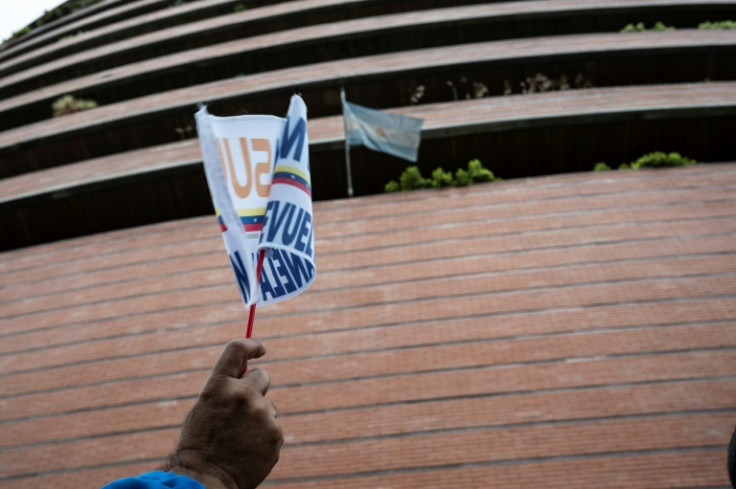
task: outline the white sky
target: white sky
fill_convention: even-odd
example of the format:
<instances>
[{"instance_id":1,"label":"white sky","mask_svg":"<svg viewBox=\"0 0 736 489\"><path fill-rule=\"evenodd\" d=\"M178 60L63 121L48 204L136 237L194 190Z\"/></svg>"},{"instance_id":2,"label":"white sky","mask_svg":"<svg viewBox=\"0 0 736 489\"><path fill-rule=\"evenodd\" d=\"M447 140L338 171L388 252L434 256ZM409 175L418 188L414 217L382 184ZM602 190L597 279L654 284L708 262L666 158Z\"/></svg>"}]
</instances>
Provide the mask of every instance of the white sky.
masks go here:
<instances>
[{"instance_id":1,"label":"white sky","mask_svg":"<svg viewBox=\"0 0 736 489\"><path fill-rule=\"evenodd\" d=\"M43 15L44 12L62 4L65 0L0 0L0 41L4 40L10 37L12 33L24 27L38 18Z\"/></svg>"}]
</instances>

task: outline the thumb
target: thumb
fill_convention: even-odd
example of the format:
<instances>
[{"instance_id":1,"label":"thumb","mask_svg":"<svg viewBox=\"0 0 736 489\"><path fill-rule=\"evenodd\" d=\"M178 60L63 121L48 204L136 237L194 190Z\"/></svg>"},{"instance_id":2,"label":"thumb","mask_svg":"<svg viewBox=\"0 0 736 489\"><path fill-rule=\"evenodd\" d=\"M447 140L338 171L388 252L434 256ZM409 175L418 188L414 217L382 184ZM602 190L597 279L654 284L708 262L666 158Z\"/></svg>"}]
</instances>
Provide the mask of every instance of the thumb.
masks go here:
<instances>
[{"instance_id":1,"label":"thumb","mask_svg":"<svg viewBox=\"0 0 736 489\"><path fill-rule=\"evenodd\" d=\"M225 376L235 378L239 378L242 371L246 368L248 360L258 358L265 354L265 349L261 343L252 339L239 339L230 341L225 347L212 371L211 376Z\"/></svg>"}]
</instances>

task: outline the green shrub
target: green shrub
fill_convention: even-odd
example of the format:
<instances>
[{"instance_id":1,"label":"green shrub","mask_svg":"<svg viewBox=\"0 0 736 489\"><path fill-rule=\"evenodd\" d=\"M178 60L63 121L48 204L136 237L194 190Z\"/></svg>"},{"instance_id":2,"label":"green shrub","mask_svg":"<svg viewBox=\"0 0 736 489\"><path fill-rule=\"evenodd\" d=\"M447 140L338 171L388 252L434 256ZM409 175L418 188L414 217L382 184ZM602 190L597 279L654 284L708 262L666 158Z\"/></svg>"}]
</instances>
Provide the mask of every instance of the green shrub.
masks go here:
<instances>
[{"instance_id":1,"label":"green shrub","mask_svg":"<svg viewBox=\"0 0 736 489\"><path fill-rule=\"evenodd\" d=\"M36 28L90 6L103 0L67 0L56 7L50 10L45 11L43 15L37 19L28 26L16 32L8 39L3 41L3 45L7 42L27 33Z\"/></svg>"},{"instance_id":2,"label":"green shrub","mask_svg":"<svg viewBox=\"0 0 736 489\"><path fill-rule=\"evenodd\" d=\"M641 23L635 24L631 24L633 23L628 24L623 28L619 31L623 33L634 32L644 31L645 29L644 24L640 22Z\"/></svg>"},{"instance_id":3,"label":"green shrub","mask_svg":"<svg viewBox=\"0 0 736 489\"><path fill-rule=\"evenodd\" d=\"M432 178L428 179L423 177L420 170L417 166L411 166L406 168L401 175L398 182L393 180L387 183L384 188L385 192L391 192L430 188L442 188L452 186L466 186L474 183L503 180L497 177L489 170L483 167L482 163L477 158L468 162L467 169L460 168L454 174L446 171L442 167L435 168L432 173Z\"/></svg>"},{"instance_id":4,"label":"green shrub","mask_svg":"<svg viewBox=\"0 0 736 489\"><path fill-rule=\"evenodd\" d=\"M401 188L400 184L396 181L395 180L391 180L385 185L384 189L386 193L398 192L402 189Z\"/></svg>"},{"instance_id":5,"label":"green shrub","mask_svg":"<svg viewBox=\"0 0 736 489\"><path fill-rule=\"evenodd\" d=\"M432 185L432 181L423 177L418 166L411 166L406 168L400 177L399 182L402 190L412 190L430 188Z\"/></svg>"},{"instance_id":6,"label":"green shrub","mask_svg":"<svg viewBox=\"0 0 736 489\"><path fill-rule=\"evenodd\" d=\"M619 31L623 33L632 32L655 31L660 31L673 30L676 28L673 26L667 26L658 20L651 28L648 28L641 22L634 24L628 24Z\"/></svg>"},{"instance_id":7,"label":"green shrub","mask_svg":"<svg viewBox=\"0 0 736 489\"><path fill-rule=\"evenodd\" d=\"M662 31L675 30L675 26L667 26L658 20L653 27L649 30L658 31Z\"/></svg>"},{"instance_id":8,"label":"green shrub","mask_svg":"<svg viewBox=\"0 0 736 489\"><path fill-rule=\"evenodd\" d=\"M495 181L496 179L493 173L488 169L484 167L479 159L475 159L468 162L468 173L470 178L473 183L478 183L482 182Z\"/></svg>"},{"instance_id":9,"label":"green shrub","mask_svg":"<svg viewBox=\"0 0 736 489\"><path fill-rule=\"evenodd\" d=\"M239 3L233 7L234 12L240 12L246 10L246 8L243 4Z\"/></svg>"},{"instance_id":10,"label":"green shrub","mask_svg":"<svg viewBox=\"0 0 736 489\"><path fill-rule=\"evenodd\" d=\"M437 188L442 188L452 186L453 182L453 176L451 172L446 172L440 167L439 167L432 171L432 187Z\"/></svg>"},{"instance_id":11,"label":"green shrub","mask_svg":"<svg viewBox=\"0 0 736 489\"><path fill-rule=\"evenodd\" d=\"M626 170L644 168L654 168L696 165L697 161L691 159L683 156L676 152L666 153L659 151L645 154L635 161L628 163L623 163L617 167L620 170ZM594 171L606 171L612 169L605 162L599 162L594 166Z\"/></svg>"},{"instance_id":12,"label":"green shrub","mask_svg":"<svg viewBox=\"0 0 736 489\"><path fill-rule=\"evenodd\" d=\"M4 40L3 43L4 44L8 42L24 35L31 31L31 26L27 26L19 30L13 32L11 36L7 39Z\"/></svg>"},{"instance_id":13,"label":"green shrub","mask_svg":"<svg viewBox=\"0 0 736 489\"><path fill-rule=\"evenodd\" d=\"M94 100L78 99L75 98L71 95L66 95L59 98L52 104L53 116L57 117L68 114L96 108L99 105Z\"/></svg>"},{"instance_id":14,"label":"green shrub","mask_svg":"<svg viewBox=\"0 0 736 489\"><path fill-rule=\"evenodd\" d=\"M667 167L684 166L697 164L697 162L691 159L682 156L676 152L665 153L663 152L652 152L642 156L630 164L631 169L646 168L654 168Z\"/></svg>"},{"instance_id":15,"label":"green shrub","mask_svg":"<svg viewBox=\"0 0 736 489\"><path fill-rule=\"evenodd\" d=\"M717 21L713 22L707 21L699 24L698 27L700 29L736 29L736 21L730 20L723 21Z\"/></svg>"},{"instance_id":16,"label":"green shrub","mask_svg":"<svg viewBox=\"0 0 736 489\"><path fill-rule=\"evenodd\" d=\"M459 168L455 173L455 177L453 183L453 185L458 187L467 186L471 184L472 180L469 173L465 169Z\"/></svg>"}]
</instances>

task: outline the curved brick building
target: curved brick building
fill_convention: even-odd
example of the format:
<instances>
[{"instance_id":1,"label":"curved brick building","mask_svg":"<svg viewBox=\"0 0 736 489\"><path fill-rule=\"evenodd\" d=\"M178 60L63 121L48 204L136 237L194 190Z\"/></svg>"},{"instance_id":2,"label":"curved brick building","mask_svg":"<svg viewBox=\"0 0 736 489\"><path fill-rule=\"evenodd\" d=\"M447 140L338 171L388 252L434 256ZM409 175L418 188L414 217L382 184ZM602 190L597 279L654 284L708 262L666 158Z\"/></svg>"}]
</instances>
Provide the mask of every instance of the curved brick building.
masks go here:
<instances>
[{"instance_id":1,"label":"curved brick building","mask_svg":"<svg viewBox=\"0 0 736 489\"><path fill-rule=\"evenodd\" d=\"M270 372L286 440L281 460L265 484L277 488L728 488L724 451L736 421L736 196L736 30L696 28L701 22L736 18L736 2L692 0L553 0L502 2L348 0L236 1L107 0L34 30L0 50L0 382L0 488L96 488L110 479L154 469L174 446L182 420L226 340L243 334L245 315L219 234L205 181L192 116L200 102L216 114L284 113L290 93L301 93L308 107L318 278L313 288L296 298L258 311L256 334L270 352L259 364ZM426 175L438 166L454 171L476 157L506 181L451 189L381 195L384 184L407 166L404 161L359 147L351 150L356 198L347 199L340 87L358 104L424 118L419 165ZM617 165L654 150L675 151L708 164L677 169L589 172L597 161ZM52 104L67 95L97 103L92 109L52 117ZM626 24L659 22L678 29L620 33Z\"/></svg>"}]
</instances>

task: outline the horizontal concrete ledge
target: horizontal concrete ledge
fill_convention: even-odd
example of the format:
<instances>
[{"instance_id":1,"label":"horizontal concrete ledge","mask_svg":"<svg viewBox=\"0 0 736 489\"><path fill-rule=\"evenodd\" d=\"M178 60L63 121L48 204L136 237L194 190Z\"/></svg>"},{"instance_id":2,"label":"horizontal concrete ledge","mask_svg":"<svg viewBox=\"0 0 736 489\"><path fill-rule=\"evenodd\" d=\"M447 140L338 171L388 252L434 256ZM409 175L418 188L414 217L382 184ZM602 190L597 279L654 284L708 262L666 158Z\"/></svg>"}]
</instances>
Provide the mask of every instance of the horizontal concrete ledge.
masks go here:
<instances>
[{"instance_id":1,"label":"horizontal concrete ledge","mask_svg":"<svg viewBox=\"0 0 736 489\"><path fill-rule=\"evenodd\" d=\"M219 28L222 25L237 25L268 18L279 19L283 14L324 4L350 5L358 2L365 3L373 0L301 0L297 2L283 2L278 4L255 8L240 12L164 28L159 28L153 32L138 35L109 44L104 44L104 39L111 35L139 28L143 25L151 24L161 27L168 25L171 19L198 11L211 9L229 4L233 4L233 0L197 0L199 1L181 5L174 9L168 8L131 17L125 20L105 26L69 40L67 45L76 44L93 47L80 53L66 55L44 65L52 68L80 61L98 59L141 46L175 38L186 39L186 34L200 33ZM25 65L36 64L39 58L45 59L66 46L54 43L11 59L0 64L0 74L13 68L19 64ZM155 4L162 0L147 0L135 4L138 8L147 4ZM84 24L75 29L84 29Z\"/></svg>"},{"instance_id":2,"label":"horizontal concrete ledge","mask_svg":"<svg viewBox=\"0 0 736 489\"><path fill-rule=\"evenodd\" d=\"M389 111L425 119L422 135L424 140L473 134L550 126L710 116L736 115L736 82L726 82L592 89L499 97L389 109ZM136 180L142 180L166 173L198 171L195 167L202 163L197 139L190 140L113 155L0 180L0 208L13 208L35 201L69 196L75 193ZM342 115L309 120L310 150L315 151L335 150L344 147L344 133Z\"/></svg>"},{"instance_id":3,"label":"horizontal concrete ledge","mask_svg":"<svg viewBox=\"0 0 736 489\"><path fill-rule=\"evenodd\" d=\"M476 43L348 59L274 71L198 85L151 95L16 128L0 133L0 153L25 144L87 131L93 131L115 124L125 123L189 109L202 101L213 102L258 94L336 86L371 79L405 76L424 72L510 61L518 62L588 56L605 57L646 52L675 53L679 50L721 48L736 49L736 38L732 32L689 30L634 34L606 34L563 36L519 40Z\"/></svg>"},{"instance_id":4,"label":"horizontal concrete ledge","mask_svg":"<svg viewBox=\"0 0 736 489\"><path fill-rule=\"evenodd\" d=\"M307 43L334 43L362 36L393 32L401 32L445 25L493 22L520 22L526 19L617 14L662 8L704 8L736 6L733 0L710 1L706 4L692 0L657 1L631 0L598 0L592 3L588 0L524 0L515 2L460 6L355 19L276 32L192 49L109 69L41 89L44 98L70 93L101 84L108 84L150 71L150 65L155 64L156 71L171 69L182 69L236 54L282 49L292 46L303 46ZM184 42L190 36L227 27L271 18L275 20L293 13L295 9L303 9L305 14L340 4L358 3L339 0L317 3L313 0L304 0L295 5L292 2L172 27L55 59L46 63L0 78L0 88L33 79L67 67L96 61L124 52L179 38ZM39 100L38 89L18 97L17 105L31 96L31 100ZM0 74L5 67L0 64Z\"/></svg>"},{"instance_id":5,"label":"horizontal concrete ledge","mask_svg":"<svg viewBox=\"0 0 736 489\"><path fill-rule=\"evenodd\" d=\"M123 21L91 31L86 36L70 39L66 45L60 45L55 41L62 37L90 28L90 26L110 18L133 14L142 9L159 4L166 7L171 3L167 0L145 0L133 2L118 2L110 1L90 6L31 31L32 37L9 47L0 54L0 73L21 62L31 61L40 55L49 54L74 44L85 44L107 33L122 30L127 27L132 27L140 24L140 19L136 18L129 21ZM181 15L186 9L170 9L164 8L163 12L158 11L150 15L152 22L164 20L175 15ZM202 8L202 4L215 2L222 3L229 0L203 0L189 7ZM44 45L44 41L52 43Z\"/></svg>"}]
</instances>

